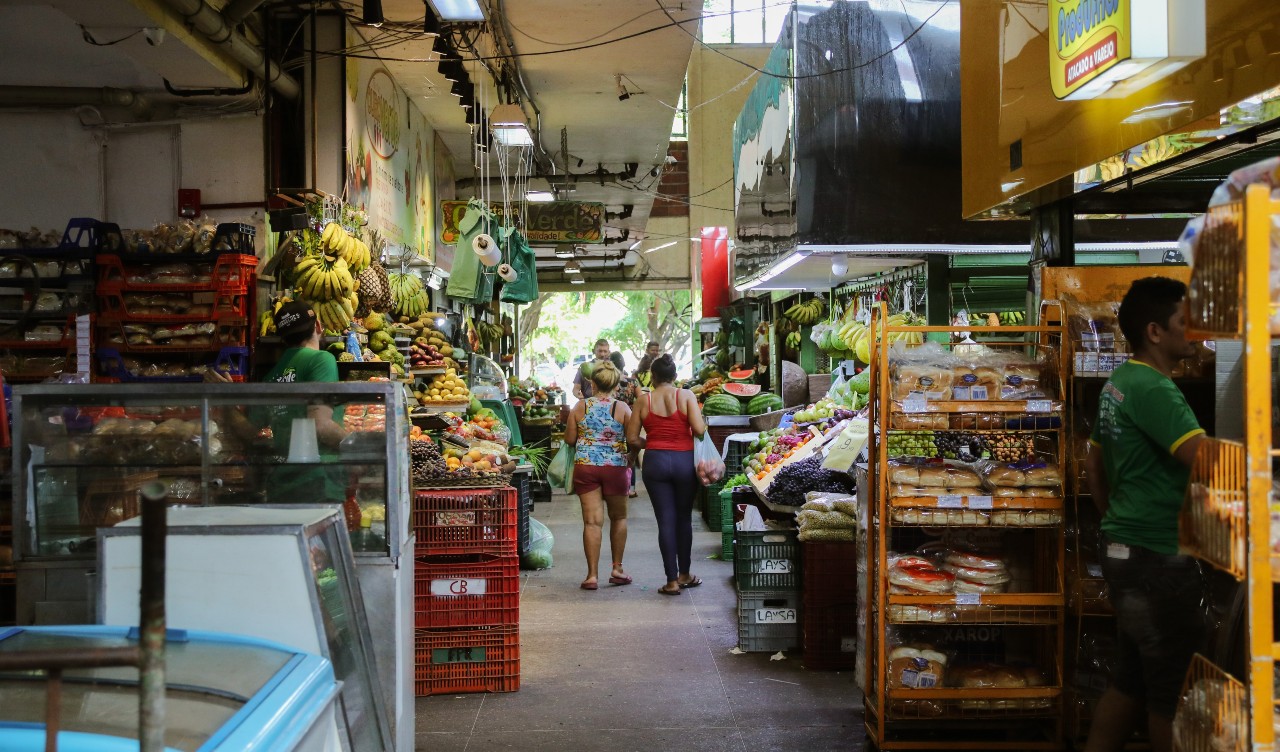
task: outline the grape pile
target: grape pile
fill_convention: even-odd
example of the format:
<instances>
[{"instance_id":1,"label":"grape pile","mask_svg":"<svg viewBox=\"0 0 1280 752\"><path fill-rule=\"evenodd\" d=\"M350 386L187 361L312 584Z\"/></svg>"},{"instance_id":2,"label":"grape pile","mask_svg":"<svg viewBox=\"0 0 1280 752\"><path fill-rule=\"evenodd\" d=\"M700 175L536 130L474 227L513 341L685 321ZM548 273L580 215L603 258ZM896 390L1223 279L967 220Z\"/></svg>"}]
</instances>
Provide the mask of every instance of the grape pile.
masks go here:
<instances>
[{"instance_id":1,"label":"grape pile","mask_svg":"<svg viewBox=\"0 0 1280 752\"><path fill-rule=\"evenodd\" d=\"M891 457L933 457L937 448L935 444L935 432L931 430L918 430L914 431L894 431L888 435L887 450Z\"/></svg>"},{"instance_id":2,"label":"grape pile","mask_svg":"<svg viewBox=\"0 0 1280 752\"><path fill-rule=\"evenodd\" d=\"M849 494L853 492L855 485L853 479L845 473L825 469L821 467L821 458L816 455L782 467L778 472L767 490L766 494L770 502L788 506L802 506L805 502L805 493L809 491L830 492Z\"/></svg>"},{"instance_id":3,"label":"grape pile","mask_svg":"<svg viewBox=\"0 0 1280 752\"><path fill-rule=\"evenodd\" d=\"M411 463L411 478L414 485L425 484L434 479L446 478L449 474L444 460L441 455L438 447L434 442L421 440L410 440L409 445L409 451Z\"/></svg>"}]
</instances>

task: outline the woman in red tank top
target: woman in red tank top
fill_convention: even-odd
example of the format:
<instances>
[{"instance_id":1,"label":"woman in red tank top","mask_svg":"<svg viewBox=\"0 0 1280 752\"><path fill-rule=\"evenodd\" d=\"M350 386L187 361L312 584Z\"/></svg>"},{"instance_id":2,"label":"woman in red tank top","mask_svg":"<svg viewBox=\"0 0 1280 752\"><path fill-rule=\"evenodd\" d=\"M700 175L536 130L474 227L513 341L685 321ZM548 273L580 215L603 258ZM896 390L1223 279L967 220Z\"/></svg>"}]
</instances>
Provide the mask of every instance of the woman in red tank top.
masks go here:
<instances>
[{"instance_id":1,"label":"woman in red tank top","mask_svg":"<svg viewBox=\"0 0 1280 752\"><path fill-rule=\"evenodd\" d=\"M653 362L651 368L652 390L636 402L626 427L628 447L645 449L642 477L654 507L659 529L659 542L667 583L657 592L667 595L678 595L682 589L701 585L701 579L691 574L692 518L693 501L699 485L694 464L694 438L704 435L707 426L692 391L674 387L676 368L671 355L663 355Z\"/></svg>"}]
</instances>

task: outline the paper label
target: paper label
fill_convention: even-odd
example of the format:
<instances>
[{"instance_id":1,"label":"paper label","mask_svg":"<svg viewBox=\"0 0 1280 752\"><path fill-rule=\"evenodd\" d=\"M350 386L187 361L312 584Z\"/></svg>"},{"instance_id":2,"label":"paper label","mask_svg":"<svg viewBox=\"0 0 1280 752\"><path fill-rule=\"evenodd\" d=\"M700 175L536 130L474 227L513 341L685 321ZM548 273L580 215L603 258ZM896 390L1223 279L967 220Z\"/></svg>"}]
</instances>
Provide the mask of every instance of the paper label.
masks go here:
<instances>
[{"instance_id":1,"label":"paper label","mask_svg":"<svg viewBox=\"0 0 1280 752\"><path fill-rule=\"evenodd\" d=\"M1090 577L1097 578L1103 578L1103 572L1100 564L1094 563L1088 563L1086 566L1086 570Z\"/></svg>"},{"instance_id":2,"label":"paper label","mask_svg":"<svg viewBox=\"0 0 1280 752\"><path fill-rule=\"evenodd\" d=\"M952 390L954 400L959 401L968 401L972 399L971 394L971 387L965 386L954 386Z\"/></svg>"},{"instance_id":3,"label":"paper label","mask_svg":"<svg viewBox=\"0 0 1280 752\"><path fill-rule=\"evenodd\" d=\"M970 393L970 399L974 401L984 401L989 399L989 390L987 386L976 386L971 388Z\"/></svg>"},{"instance_id":4,"label":"paper label","mask_svg":"<svg viewBox=\"0 0 1280 752\"><path fill-rule=\"evenodd\" d=\"M431 663L436 664L459 663L483 663L486 658L486 647L468 647L466 648L437 648L432 650Z\"/></svg>"},{"instance_id":5,"label":"paper label","mask_svg":"<svg viewBox=\"0 0 1280 752\"><path fill-rule=\"evenodd\" d=\"M955 596L955 601L956 605L979 605L981 601L981 594L977 593L957 593Z\"/></svg>"},{"instance_id":6,"label":"paper label","mask_svg":"<svg viewBox=\"0 0 1280 752\"><path fill-rule=\"evenodd\" d=\"M946 392L942 391L930 391L926 393L926 399L934 401L942 401L946 399Z\"/></svg>"},{"instance_id":7,"label":"paper label","mask_svg":"<svg viewBox=\"0 0 1280 752\"><path fill-rule=\"evenodd\" d=\"M954 508L958 509L963 507L963 497L958 495L944 495L938 497L937 508Z\"/></svg>"},{"instance_id":8,"label":"paper label","mask_svg":"<svg viewBox=\"0 0 1280 752\"><path fill-rule=\"evenodd\" d=\"M782 608L780 609L755 609L756 623L765 624L792 624L797 623L797 613L796 609L790 608Z\"/></svg>"},{"instance_id":9,"label":"paper label","mask_svg":"<svg viewBox=\"0 0 1280 752\"><path fill-rule=\"evenodd\" d=\"M913 669L905 669L902 674L902 686L912 688L931 688L937 685L938 678L935 673L924 671L920 671Z\"/></svg>"},{"instance_id":10,"label":"paper label","mask_svg":"<svg viewBox=\"0 0 1280 752\"><path fill-rule=\"evenodd\" d=\"M909 413L914 413L925 412L927 409L927 398L924 392L911 392L907 398L903 401L903 411Z\"/></svg>"},{"instance_id":11,"label":"paper label","mask_svg":"<svg viewBox=\"0 0 1280 752\"><path fill-rule=\"evenodd\" d=\"M788 574L792 572L792 562L788 559L763 559L758 563L757 574Z\"/></svg>"},{"instance_id":12,"label":"paper label","mask_svg":"<svg viewBox=\"0 0 1280 752\"><path fill-rule=\"evenodd\" d=\"M1052 404L1050 400L1029 400L1027 403L1027 412L1032 413L1046 413L1052 411Z\"/></svg>"},{"instance_id":13,"label":"paper label","mask_svg":"<svg viewBox=\"0 0 1280 752\"><path fill-rule=\"evenodd\" d=\"M977 510L989 510L993 508L993 498L990 496L969 496L967 499L969 508Z\"/></svg>"},{"instance_id":14,"label":"paper label","mask_svg":"<svg viewBox=\"0 0 1280 752\"><path fill-rule=\"evenodd\" d=\"M482 578L476 579L459 578L457 579L433 579L430 583L430 594L438 597L477 596L487 594L487 580Z\"/></svg>"},{"instance_id":15,"label":"paper label","mask_svg":"<svg viewBox=\"0 0 1280 752\"><path fill-rule=\"evenodd\" d=\"M1113 559L1126 560L1130 558L1130 550L1127 545L1116 543L1111 543L1107 545L1106 556Z\"/></svg>"},{"instance_id":16,"label":"paper label","mask_svg":"<svg viewBox=\"0 0 1280 752\"><path fill-rule=\"evenodd\" d=\"M839 472L848 472L860 454L866 446L870 436L870 426L867 419L851 419L848 424L835 439L827 443L823 448L825 452L822 464L823 468Z\"/></svg>"}]
</instances>

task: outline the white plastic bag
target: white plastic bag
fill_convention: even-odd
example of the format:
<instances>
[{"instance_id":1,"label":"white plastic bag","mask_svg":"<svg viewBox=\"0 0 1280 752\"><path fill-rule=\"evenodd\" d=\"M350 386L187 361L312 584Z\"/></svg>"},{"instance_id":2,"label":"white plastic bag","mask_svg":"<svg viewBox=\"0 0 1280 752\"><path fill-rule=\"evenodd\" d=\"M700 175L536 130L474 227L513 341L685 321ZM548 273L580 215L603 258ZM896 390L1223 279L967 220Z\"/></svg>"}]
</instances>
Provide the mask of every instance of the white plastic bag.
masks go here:
<instances>
[{"instance_id":1,"label":"white plastic bag","mask_svg":"<svg viewBox=\"0 0 1280 752\"><path fill-rule=\"evenodd\" d=\"M699 480L705 486L709 486L717 482L724 477L725 469L725 464L708 433L704 433L702 437L695 441L695 466Z\"/></svg>"}]
</instances>

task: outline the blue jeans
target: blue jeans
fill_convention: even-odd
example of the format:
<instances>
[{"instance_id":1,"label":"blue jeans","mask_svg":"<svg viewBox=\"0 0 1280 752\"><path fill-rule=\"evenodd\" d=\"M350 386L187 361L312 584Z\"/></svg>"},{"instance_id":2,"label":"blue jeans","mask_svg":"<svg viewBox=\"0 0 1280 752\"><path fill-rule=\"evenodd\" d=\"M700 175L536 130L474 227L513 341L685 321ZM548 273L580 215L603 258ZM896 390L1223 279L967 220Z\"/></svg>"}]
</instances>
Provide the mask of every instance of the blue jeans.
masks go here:
<instances>
[{"instance_id":1,"label":"blue jeans","mask_svg":"<svg viewBox=\"0 0 1280 752\"><path fill-rule=\"evenodd\" d=\"M679 573L689 573L691 564L692 530L692 508L698 485L694 462L694 452L646 449L642 471L644 483L652 503L659 530L659 545L667 581L677 580Z\"/></svg>"},{"instance_id":2,"label":"blue jeans","mask_svg":"<svg viewBox=\"0 0 1280 752\"><path fill-rule=\"evenodd\" d=\"M1107 555L1114 543L1104 536L1103 574L1108 584L1110 600L1116 613L1117 655L1111 682L1119 691L1144 703L1150 713L1169 718L1173 717L1186 673L1194 653L1201 649L1208 632L1203 602L1205 589L1199 563L1191 557L1161 554L1139 546L1127 545L1127 558L1122 558L1126 549L1118 549L1119 557Z\"/></svg>"}]
</instances>

